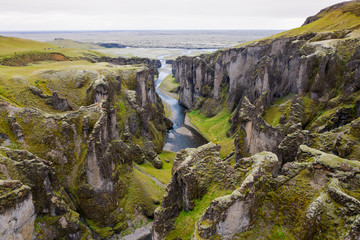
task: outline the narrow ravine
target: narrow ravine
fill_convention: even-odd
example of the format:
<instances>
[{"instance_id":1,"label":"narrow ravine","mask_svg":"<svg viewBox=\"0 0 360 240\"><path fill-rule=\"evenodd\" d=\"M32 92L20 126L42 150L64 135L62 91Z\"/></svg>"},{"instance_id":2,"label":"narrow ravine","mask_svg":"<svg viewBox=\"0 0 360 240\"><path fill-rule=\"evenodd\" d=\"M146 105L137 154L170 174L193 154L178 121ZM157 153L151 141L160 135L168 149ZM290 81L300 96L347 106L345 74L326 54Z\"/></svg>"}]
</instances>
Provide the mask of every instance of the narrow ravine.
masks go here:
<instances>
[{"instance_id":1,"label":"narrow ravine","mask_svg":"<svg viewBox=\"0 0 360 240\"><path fill-rule=\"evenodd\" d=\"M160 91L159 87L164 79L169 75L172 74L172 67L170 64L166 64L166 62L164 59L165 56L161 56L157 58L161 60L161 68L159 68L159 75L155 83L156 91L164 102L170 106L171 115L171 119L174 123L173 128L168 132L163 150L175 152L185 148L195 148L207 143L207 140L202 136L194 129L192 127L185 124L185 108L179 104L178 100L171 97Z\"/></svg>"}]
</instances>

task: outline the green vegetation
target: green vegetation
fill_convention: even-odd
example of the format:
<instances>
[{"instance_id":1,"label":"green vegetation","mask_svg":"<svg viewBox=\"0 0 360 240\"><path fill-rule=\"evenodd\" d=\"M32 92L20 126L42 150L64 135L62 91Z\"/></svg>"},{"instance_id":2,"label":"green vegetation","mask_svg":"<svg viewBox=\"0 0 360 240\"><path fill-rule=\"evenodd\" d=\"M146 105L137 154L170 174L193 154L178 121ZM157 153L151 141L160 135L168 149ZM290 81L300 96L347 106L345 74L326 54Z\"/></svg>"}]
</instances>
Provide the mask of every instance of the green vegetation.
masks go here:
<instances>
[{"instance_id":1,"label":"green vegetation","mask_svg":"<svg viewBox=\"0 0 360 240\"><path fill-rule=\"evenodd\" d=\"M311 23L298 28L281 33L277 35L273 36L274 38L279 37L286 37L298 35L310 32L336 31L341 31L345 29L360 29L360 3L352 1L348 3L343 7L336 9L332 9L328 11L323 12L317 16L321 17L317 20Z\"/></svg>"},{"instance_id":2,"label":"green vegetation","mask_svg":"<svg viewBox=\"0 0 360 240\"><path fill-rule=\"evenodd\" d=\"M133 171L134 176L138 181L138 187L143 187L146 193L148 193L151 198L151 199L160 201L164 192L156 185L152 179L139 171L135 169L134 168L134 173Z\"/></svg>"},{"instance_id":3,"label":"green vegetation","mask_svg":"<svg viewBox=\"0 0 360 240\"><path fill-rule=\"evenodd\" d=\"M234 149L234 138L232 137L228 138L227 134L231 126L229 120L231 113L228 113L226 109L223 109L220 113L213 117L209 118L199 113L200 110L193 111L188 113L190 121L201 133L205 135L208 140L221 145L220 156L224 157L231 153Z\"/></svg>"},{"instance_id":4,"label":"green vegetation","mask_svg":"<svg viewBox=\"0 0 360 240\"><path fill-rule=\"evenodd\" d=\"M314 173L308 170L303 170L295 177L285 184L275 189L264 189L267 193L261 207L259 209L258 216L262 219L259 219L260 229L262 224L266 224L270 222L274 224L273 226L266 226L271 228L269 239L294 239L294 236L298 236L297 240L303 233L303 226L297 223L304 222L305 212L311 202L316 198L318 193L317 189L313 189L310 184L311 180L314 176Z\"/></svg>"},{"instance_id":5,"label":"green vegetation","mask_svg":"<svg viewBox=\"0 0 360 240\"><path fill-rule=\"evenodd\" d=\"M236 47L241 47L252 44L260 42L266 42L281 38L291 37L308 33L318 33L325 32L323 33L335 32L335 38L337 37L341 38L342 35L336 36L338 30L339 32L347 30L353 31L351 38L359 36L360 32L360 5L358 1L349 1L343 7L337 8L329 9L318 14L319 19L301 27L289 30L275 35L258 40L253 41L237 45Z\"/></svg>"},{"instance_id":6,"label":"green vegetation","mask_svg":"<svg viewBox=\"0 0 360 240\"><path fill-rule=\"evenodd\" d=\"M38 58L41 55L47 54L54 53L54 52L63 54L68 57L74 59L90 59L95 57L112 56L111 54L107 54L91 50L80 49L76 48L62 48L57 45L49 43L40 42L26 39L15 38L11 37L6 37L0 36L0 59L9 58L18 58L18 56L28 52L37 53Z\"/></svg>"},{"instance_id":7,"label":"green vegetation","mask_svg":"<svg viewBox=\"0 0 360 240\"><path fill-rule=\"evenodd\" d=\"M87 105L84 102L89 85L96 80L97 75L94 71L105 73L115 72L123 76L129 75L139 67L127 66L121 66L111 67L106 63L91 63L84 60L78 61L44 62L37 64L31 64L27 66L16 67L6 66L0 66L0 98L16 106L23 107L35 106L40 109L50 112L59 112L45 103L46 99L40 97L35 95L30 91L29 87L34 86L41 90L46 95L51 95L52 91L56 91L59 95L67 98L74 109L81 105ZM72 72L78 70L83 73L79 73L80 79ZM75 87L77 80L79 87Z\"/></svg>"},{"instance_id":8,"label":"green vegetation","mask_svg":"<svg viewBox=\"0 0 360 240\"><path fill-rule=\"evenodd\" d=\"M166 237L166 239L177 239L180 235L182 240L190 239L195 229L195 225L203 214L209 205L210 205L211 201L218 197L230 194L233 191L220 189L216 186L212 186L200 201L198 198L195 202L195 206L194 210L187 212L183 210L177 218L175 224L175 229L169 233Z\"/></svg>"},{"instance_id":9,"label":"green vegetation","mask_svg":"<svg viewBox=\"0 0 360 240\"><path fill-rule=\"evenodd\" d=\"M130 185L128 190L128 194L122 199L121 198L119 206L125 206L125 212L134 215L136 209L140 210L147 216L152 216L154 211L156 207L154 201L159 203L161 199L164 192L157 186L151 178L147 176L143 173L136 169L133 169L130 180Z\"/></svg>"},{"instance_id":10,"label":"green vegetation","mask_svg":"<svg viewBox=\"0 0 360 240\"><path fill-rule=\"evenodd\" d=\"M52 41L48 41L47 43L53 44L58 46L62 48L66 48L81 49L96 49L103 48L98 45L93 44L84 42L80 42L69 39L59 39L59 38Z\"/></svg>"},{"instance_id":11,"label":"green vegetation","mask_svg":"<svg viewBox=\"0 0 360 240\"><path fill-rule=\"evenodd\" d=\"M56 49L56 51L59 47L57 45L46 43L30 40L10 37L6 37L0 36L0 56L8 55L12 55L16 53L28 51L35 51L52 50Z\"/></svg>"},{"instance_id":12,"label":"green vegetation","mask_svg":"<svg viewBox=\"0 0 360 240\"><path fill-rule=\"evenodd\" d=\"M171 90L175 90L180 84L176 82L175 83L175 79L172 75L168 75L162 82L160 86L159 85L159 90L163 92L165 94L169 96L178 100L179 99L179 95L171 92Z\"/></svg>"},{"instance_id":13,"label":"green vegetation","mask_svg":"<svg viewBox=\"0 0 360 240\"><path fill-rule=\"evenodd\" d=\"M94 221L87 219L86 220L86 221L90 228L95 232L102 238L106 238L110 236L115 233L111 227L101 227L97 225Z\"/></svg>"},{"instance_id":14,"label":"green vegetation","mask_svg":"<svg viewBox=\"0 0 360 240\"><path fill-rule=\"evenodd\" d=\"M164 151L158 155L162 161L163 163L163 168L161 169L157 169L155 168L150 164L146 162L142 164L138 165L141 170L150 175L156 178L161 182L165 184L168 184L172 176L171 173L173 162L176 155L176 153L167 151Z\"/></svg>"},{"instance_id":15,"label":"green vegetation","mask_svg":"<svg viewBox=\"0 0 360 240\"><path fill-rule=\"evenodd\" d=\"M274 126L275 127L279 124L280 120L280 118L284 115L288 115L294 94L290 94L282 98L278 98L273 104L265 110L264 120L270 125Z\"/></svg>"}]
</instances>

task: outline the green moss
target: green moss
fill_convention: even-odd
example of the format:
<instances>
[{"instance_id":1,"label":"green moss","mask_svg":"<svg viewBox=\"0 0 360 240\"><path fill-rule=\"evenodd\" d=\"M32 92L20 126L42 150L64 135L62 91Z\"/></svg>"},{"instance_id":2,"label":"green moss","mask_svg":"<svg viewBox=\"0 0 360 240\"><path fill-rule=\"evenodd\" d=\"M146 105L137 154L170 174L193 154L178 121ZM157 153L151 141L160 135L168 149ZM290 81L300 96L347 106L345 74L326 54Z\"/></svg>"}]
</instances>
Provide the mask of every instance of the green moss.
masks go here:
<instances>
[{"instance_id":1,"label":"green moss","mask_svg":"<svg viewBox=\"0 0 360 240\"><path fill-rule=\"evenodd\" d=\"M337 120L336 115L338 111L343 110L349 113L351 113L354 119L356 115L355 110L355 105L353 104L349 105L341 104L339 106L326 110L319 111L317 115L313 120L308 126L307 128L310 129L314 129L324 127L328 127L332 128L332 126L336 123L332 122Z\"/></svg>"},{"instance_id":2,"label":"green moss","mask_svg":"<svg viewBox=\"0 0 360 240\"><path fill-rule=\"evenodd\" d=\"M285 118L287 118L290 111L292 100L294 96L294 94L288 94L288 95L282 98L278 98L274 101L273 105L269 106L265 111L264 119L268 124L273 126L275 127L279 124L281 116L285 115Z\"/></svg>"},{"instance_id":3,"label":"green moss","mask_svg":"<svg viewBox=\"0 0 360 240\"><path fill-rule=\"evenodd\" d=\"M158 155L162 161L163 165L162 169L157 169L155 168L150 164L146 162L137 166L146 173L151 175L156 178L161 182L165 184L168 184L172 176L171 173L174 157L175 159L176 153L165 151Z\"/></svg>"},{"instance_id":4,"label":"green moss","mask_svg":"<svg viewBox=\"0 0 360 240\"><path fill-rule=\"evenodd\" d=\"M147 216L153 216L156 206L154 202L160 202L164 191L157 186L152 179L141 172L135 169L131 173L128 177L127 184L129 184L128 192L124 198L119 200L119 206L123 206L124 210L128 215L129 219L134 220L133 215L138 212L141 212Z\"/></svg>"},{"instance_id":5,"label":"green moss","mask_svg":"<svg viewBox=\"0 0 360 240\"><path fill-rule=\"evenodd\" d=\"M8 118L9 112L4 109L0 109L0 133L7 135L10 139L13 145L14 143L16 147L17 146L18 146L17 142L17 138L11 128L9 124Z\"/></svg>"},{"instance_id":6,"label":"green moss","mask_svg":"<svg viewBox=\"0 0 360 240\"><path fill-rule=\"evenodd\" d=\"M285 236L287 235L292 236L301 236L302 232L302 225L298 223L304 222L305 212L310 203L314 200L317 195L317 191L311 188L310 182L313 177L313 173L307 170L302 170L296 177L285 184L275 189L268 191L263 201L262 207L258 211L258 216L262 219L257 222L269 223L273 223L274 225L281 226L286 239L292 239ZM273 229L269 236L274 236ZM269 238L273 240L277 238Z\"/></svg>"},{"instance_id":7,"label":"green moss","mask_svg":"<svg viewBox=\"0 0 360 240\"><path fill-rule=\"evenodd\" d=\"M359 161L355 161L344 159L334 155L330 154L322 154L317 161L319 163L325 166L329 166L331 168L339 168L343 165L347 165L357 170L358 172L360 169L360 163Z\"/></svg>"},{"instance_id":8,"label":"green moss","mask_svg":"<svg viewBox=\"0 0 360 240\"><path fill-rule=\"evenodd\" d=\"M200 201L199 199L195 200L195 206L194 210L187 212L183 210L177 218L175 224L175 228L167 235L165 239L176 239L180 236L182 240L190 239L195 229L195 225L208 207L210 206L211 201L218 197L230 194L232 191L228 190L220 189L216 186L211 186L208 191Z\"/></svg>"},{"instance_id":9,"label":"green moss","mask_svg":"<svg viewBox=\"0 0 360 240\"><path fill-rule=\"evenodd\" d=\"M114 230L110 227L102 227L98 226L95 222L89 219L85 219L89 227L97 234L102 238L106 238L109 237L114 234Z\"/></svg>"},{"instance_id":10,"label":"green moss","mask_svg":"<svg viewBox=\"0 0 360 240\"><path fill-rule=\"evenodd\" d=\"M213 117L209 118L201 114L200 115L200 110L193 111L188 113L188 117L189 117L192 124L204 135L205 135L208 140L221 145L220 156L224 157L231 153L234 149L234 137L228 137L227 134L231 126L229 119L231 115L225 108L220 113Z\"/></svg>"},{"instance_id":11,"label":"green moss","mask_svg":"<svg viewBox=\"0 0 360 240\"><path fill-rule=\"evenodd\" d=\"M172 93L169 91L175 90L180 84L176 82L174 77L172 75L168 75L162 82L160 86L159 85L159 89L167 95L176 99L179 99L179 95L177 94Z\"/></svg>"},{"instance_id":12,"label":"green moss","mask_svg":"<svg viewBox=\"0 0 360 240\"><path fill-rule=\"evenodd\" d=\"M160 152L165 140L165 134L157 129L155 125L151 120L149 123L149 128L151 135L151 140L154 144L155 146L158 150Z\"/></svg>"},{"instance_id":13,"label":"green moss","mask_svg":"<svg viewBox=\"0 0 360 240\"><path fill-rule=\"evenodd\" d=\"M318 118L322 113L322 111L325 106L325 104L312 100L309 95L305 95L307 96L302 97L302 99L304 106L304 115L303 121L302 123L304 127L305 125L307 130L309 126L310 126L312 122Z\"/></svg>"}]
</instances>

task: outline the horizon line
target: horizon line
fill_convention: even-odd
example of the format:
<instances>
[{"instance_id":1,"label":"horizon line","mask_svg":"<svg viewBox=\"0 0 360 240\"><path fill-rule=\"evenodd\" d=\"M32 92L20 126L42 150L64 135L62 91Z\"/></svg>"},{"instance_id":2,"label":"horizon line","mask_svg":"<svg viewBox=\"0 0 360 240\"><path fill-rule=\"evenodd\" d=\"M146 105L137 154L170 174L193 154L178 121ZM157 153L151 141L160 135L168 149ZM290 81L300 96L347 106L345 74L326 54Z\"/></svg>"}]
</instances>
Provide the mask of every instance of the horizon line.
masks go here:
<instances>
[{"instance_id":1,"label":"horizon line","mask_svg":"<svg viewBox=\"0 0 360 240\"><path fill-rule=\"evenodd\" d=\"M59 32L111 32L132 31L285 31L289 29L125 29L123 30L0 30L0 33L27 33L48 32L54 32L52 33Z\"/></svg>"}]
</instances>

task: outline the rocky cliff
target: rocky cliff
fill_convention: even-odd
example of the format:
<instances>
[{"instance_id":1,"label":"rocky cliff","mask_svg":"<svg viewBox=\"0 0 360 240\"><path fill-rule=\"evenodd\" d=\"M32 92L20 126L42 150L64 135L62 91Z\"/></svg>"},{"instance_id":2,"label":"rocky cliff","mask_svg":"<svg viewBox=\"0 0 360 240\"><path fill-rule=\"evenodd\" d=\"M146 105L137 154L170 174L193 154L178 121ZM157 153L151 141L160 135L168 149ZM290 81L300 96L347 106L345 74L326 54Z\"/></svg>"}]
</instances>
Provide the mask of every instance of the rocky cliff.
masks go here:
<instances>
[{"instance_id":1,"label":"rocky cliff","mask_svg":"<svg viewBox=\"0 0 360 240\"><path fill-rule=\"evenodd\" d=\"M15 188L4 191L5 200L15 194L12 206L3 205L1 199L1 223L8 223L9 227L2 226L0 233L15 237L21 233L24 239L32 239L32 231L37 239L99 239L130 232L151 217L158 202L153 199L138 174L133 172L133 162L141 163L145 161L159 168L163 165L157 155L162 149L164 143L166 130L171 126L170 121L165 118L161 100L156 94L154 84L154 71L146 65L128 66L119 66L108 63L75 62L61 63L41 63L41 71L29 72L23 69L23 75L15 77L11 74L12 67L5 68L1 81L5 90L1 92L0 149L0 180L9 185L13 179L21 180L14 185L20 187L22 183L25 190L16 195ZM20 220L14 222L15 217Z\"/></svg>"},{"instance_id":2,"label":"rocky cliff","mask_svg":"<svg viewBox=\"0 0 360 240\"><path fill-rule=\"evenodd\" d=\"M261 40L241 45L236 48L221 50L209 55L194 57L180 57L173 63L175 79L180 83L180 103L191 111L190 115L199 114L202 121L227 117L230 124L227 136L234 138L235 151L222 160L215 160L219 150L207 146L204 155L204 149L190 150L186 154L179 152L173 168L173 177L168 187L160 207L156 210L153 230L155 239L358 239L360 235L357 205L359 201L358 170L360 152L359 113L360 89L360 60L359 1L350 1L326 9L308 19L302 27ZM225 187L220 184L229 182L226 177L229 173L233 182ZM220 163L202 165L202 161L211 161ZM210 174L214 171L219 173L216 178ZM200 152L190 157L191 151Z\"/></svg>"},{"instance_id":3,"label":"rocky cliff","mask_svg":"<svg viewBox=\"0 0 360 240\"><path fill-rule=\"evenodd\" d=\"M359 85L359 65L360 51L358 26L353 26L336 31L309 31L318 25L322 18L301 28L276 36L231 49L222 50L210 55L203 55L196 57L179 57L173 65L175 78L180 84L180 103L189 109L195 110L200 109L200 113L208 117L214 116L224 109L232 113L230 135L239 131L238 153L242 156L268 150L279 153L278 146L284 137L289 134L289 127L296 123L302 123L300 128L320 132L328 131L350 122L358 117L357 108ZM357 16L354 8L359 4L355 1L331 9L347 11L347 7L351 6L353 16ZM330 123L329 118L336 118ZM324 16L322 11L319 16ZM317 141L311 136L311 140ZM308 26L313 27L308 30Z\"/></svg>"}]
</instances>

